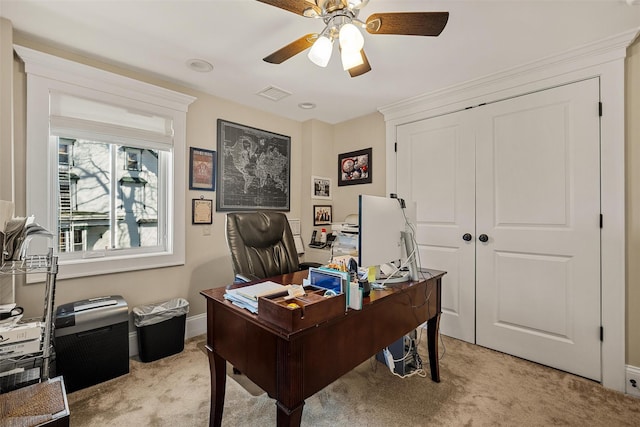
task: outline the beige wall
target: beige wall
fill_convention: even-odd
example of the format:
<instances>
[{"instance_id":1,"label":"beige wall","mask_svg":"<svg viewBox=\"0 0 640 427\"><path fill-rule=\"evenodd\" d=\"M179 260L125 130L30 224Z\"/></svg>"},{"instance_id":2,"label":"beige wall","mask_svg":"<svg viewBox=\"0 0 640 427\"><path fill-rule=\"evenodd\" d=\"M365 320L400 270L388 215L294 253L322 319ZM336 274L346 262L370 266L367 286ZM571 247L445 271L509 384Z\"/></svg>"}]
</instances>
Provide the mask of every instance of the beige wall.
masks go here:
<instances>
[{"instance_id":1,"label":"beige wall","mask_svg":"<svg viewBox=\"0 0 640 427\"><path fill-rule=\"evenodd\" d=\"M13 31L11 22L4 18L0 18L0 159L10 159L12 156L13 132L13 98L12 94L13 76ZM13 183L12 179L13 171L13 165L11 161L7 162L3 160L0 163L0 200L13 201Z\"/></svg>"},{"instance_id":2,"label":"beige wall","mask_svg":"<svg viewBox=\"0 0 640 427\"><path fill-rule=\"evenodd\" d=\"M378 195L383 196L386 190L386 160L385 156L386 132L384 117L379 112L368 115L338 124L334 126L334 142L332 159L334 171L333 176L337 182L338 172L337 159L339 154L372 147L372 163L371 167L372 183L338 187L336 182L336 190L333 202L334 208L334 218L338 221L342 221L349 214L358 213L358 194Z\"/></svg>"},{"instance_id":3,"label":"beige wall","mask_svg":"<svg viewBox=\"0 0 640 427\"><path fill-rule=\"evenodd\" d=\"M626 363L640 368L640 39L636 41L628 50L628 56L626 63L626 178L627 253L626 308L627 317L626 326Z\"/></svg>"}]
</instances>

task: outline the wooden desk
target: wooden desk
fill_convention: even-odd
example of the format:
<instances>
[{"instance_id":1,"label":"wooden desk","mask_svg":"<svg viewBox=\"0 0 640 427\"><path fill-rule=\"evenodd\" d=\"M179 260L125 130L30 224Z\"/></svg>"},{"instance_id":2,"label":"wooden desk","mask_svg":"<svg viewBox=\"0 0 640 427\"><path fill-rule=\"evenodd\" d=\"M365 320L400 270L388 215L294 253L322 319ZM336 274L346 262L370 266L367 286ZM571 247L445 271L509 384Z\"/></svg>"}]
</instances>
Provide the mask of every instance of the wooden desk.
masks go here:
<instances>
[{"instance_id":1,"label":"wooden desk","mask_svg":"<svg viewBox=\"0 0 640 427\"><path fill-rule=\"evenodd\" d=\"M309 328L287 332L232 304L224 299L225 287L200 292L207 300L207 349L210 363L211 389L210 426L221 426L226 382L226 361L228 361L276 400L278 426L300 426L305 400L423 323L427 322L428 351L432 380L439 383L438 344L438 331L441 308L441 278L446 272L424 269L424 280L394 284L385 290L372 290L370 297L364 299L362 311L348 310L345 314ZM301 283L308 271L302 271L269 279L282 284Z\"/></svg>"}]
</instances>

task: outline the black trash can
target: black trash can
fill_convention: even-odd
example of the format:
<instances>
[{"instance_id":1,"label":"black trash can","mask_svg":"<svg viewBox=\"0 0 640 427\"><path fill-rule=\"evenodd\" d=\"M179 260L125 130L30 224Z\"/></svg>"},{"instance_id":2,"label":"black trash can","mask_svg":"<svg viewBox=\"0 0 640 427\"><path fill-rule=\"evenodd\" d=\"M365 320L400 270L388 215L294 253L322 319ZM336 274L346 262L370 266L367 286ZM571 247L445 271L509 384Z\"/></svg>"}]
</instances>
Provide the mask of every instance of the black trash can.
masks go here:
<instances>
[{"instance_id":1,"label":"black trash can","mask_svg":"<svg viewBox=\"0 0 640 427\"><path fill-rule=\"evenodd\" d=\"M175 298L165 302L137 307L133 307L134 322L137 329L137 335L139 350L139 357L142 362L151 362L183 351L184 345L186 316L189 309L189 304L187 300L182 298Z\"/></svg>"}]
</instances>

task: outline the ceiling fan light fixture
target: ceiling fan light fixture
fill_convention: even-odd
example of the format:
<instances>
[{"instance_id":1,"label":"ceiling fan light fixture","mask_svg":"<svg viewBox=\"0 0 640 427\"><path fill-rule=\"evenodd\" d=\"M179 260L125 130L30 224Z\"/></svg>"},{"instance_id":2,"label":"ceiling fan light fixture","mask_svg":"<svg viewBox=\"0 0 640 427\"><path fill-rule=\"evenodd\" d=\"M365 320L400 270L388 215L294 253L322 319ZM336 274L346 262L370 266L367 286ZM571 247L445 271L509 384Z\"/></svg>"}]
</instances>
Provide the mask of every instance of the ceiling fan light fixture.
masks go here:
<instances>
[{"instance_id":1,"label":"ceiling fan light fixture","mask_svg":"<svg viewBox=\"0 0 640 427\"><path fill-rule=\"evenodd\" d=\"M359 9L365 6L370 1L368 0L348 0L348 7L351 9Z\"/></svg>"},{"instance_id":2,"label":"ceiling fan light fixture","mask_svg":"<svg viewBox=\"0 0 640 427\"><path fill-rule=\"evenodd\" d=\"M345 71L363 64L364 62L362 55L359 50L341 49L341 57L343 68Z\"/></svg>"},{"instance_id":3,"label":"ceiling fan light fixture","mask_svg":"<svg viewBox=\"0 0 640 427\"><path fill-rule=\"evenodd\" d=\"M308 58L315 64L321 67L326 67L330 59L332 53L333 45L330 39L325 36L320 36L314 43L310 50L308 54Z\"/></svg>"},{"instance_id":4,"label":"ceiling fan light fixture","mask_svg":"<svg viewBox=\"0 0 640 427\"><path fill-rule=\"evenodd\" d=\"M354 24L350 23L345 23L340 29L339 33L339 37L340 47L344 50L354 51L359 52L364 46L364 38L358 28Z\"/></svg>"}]
</instances>

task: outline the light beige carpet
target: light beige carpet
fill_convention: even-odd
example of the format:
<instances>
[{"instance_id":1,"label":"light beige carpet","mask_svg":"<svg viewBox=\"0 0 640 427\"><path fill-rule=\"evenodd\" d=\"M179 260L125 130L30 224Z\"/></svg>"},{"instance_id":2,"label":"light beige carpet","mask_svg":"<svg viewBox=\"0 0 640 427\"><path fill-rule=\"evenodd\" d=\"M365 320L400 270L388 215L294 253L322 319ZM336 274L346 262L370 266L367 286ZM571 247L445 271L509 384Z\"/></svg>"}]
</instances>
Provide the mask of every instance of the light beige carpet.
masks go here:
<instances>
[{"instance_id":1,"label":"light beige carpet","mask_svg":"<svg viewBox=\"0 0 640 427\"><path fill-rule=\"evenodd\" d=\"M393 376L384 365L371 361L366 362L307 400L304 408L302 426L366 426L370 427L459 426L640 426L640 400L604 388L595 382L443 336L446 351L441 361L441 383L434 383L428 378L412 377L404 380ZM188 340L182 353L147 364L131 359L131 374L69 394L72 427L97 426L156 426L179 427L208 425L210 387L208 361L201 348L204 336ZM275 401L256 391L246 379L235 381L229 368L222 426L275 426ZM424 337L419 352L427 365Z\"/></svg>"}]
</instances>

